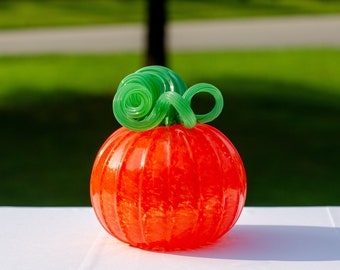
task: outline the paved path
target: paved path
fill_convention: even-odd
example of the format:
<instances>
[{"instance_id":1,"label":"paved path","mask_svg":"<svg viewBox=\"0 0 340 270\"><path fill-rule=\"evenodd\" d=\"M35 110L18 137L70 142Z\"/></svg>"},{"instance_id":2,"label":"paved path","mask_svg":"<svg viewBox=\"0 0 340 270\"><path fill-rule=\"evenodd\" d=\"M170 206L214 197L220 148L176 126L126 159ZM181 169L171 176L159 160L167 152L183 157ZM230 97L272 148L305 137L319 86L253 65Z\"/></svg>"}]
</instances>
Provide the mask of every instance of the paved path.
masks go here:
<instances>
[{"instance_id":1,"label":"paved path","mask_svg":"<svg viewBox=\"0 0 340 270\"><path fill-rule=\"evenodd\" d=\"M340 15L326 16L286 17L258 19L244 19L180 22L170 23L168 29L168 45L170 50L177 51L211 50L226 49L240 49L278 47L340 47ZM90 52L100 53L113 52L142 51L144 47L144 39L146 31L144 25L136 24L126 24L128 25L98 26L62 28L0 31L0 54L29 54L52 53L79 53Z\"/></svg>"}]
</instances>

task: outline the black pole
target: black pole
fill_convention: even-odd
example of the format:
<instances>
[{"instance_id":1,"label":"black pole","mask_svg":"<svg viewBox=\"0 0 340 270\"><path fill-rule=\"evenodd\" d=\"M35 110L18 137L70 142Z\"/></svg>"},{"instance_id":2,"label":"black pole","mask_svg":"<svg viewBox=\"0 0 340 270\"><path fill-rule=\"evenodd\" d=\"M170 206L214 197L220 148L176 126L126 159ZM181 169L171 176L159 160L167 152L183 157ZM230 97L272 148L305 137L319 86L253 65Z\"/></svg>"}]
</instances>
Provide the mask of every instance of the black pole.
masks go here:
<instances>
[{"instance_id":1,"label":"black pole","mask_svg":"<svg viewBox=\"0 0 340 270\"><path fill-rule=\"evenodd\" d=\"M148 32L147 33L147 48L146 65L159 65L166 66L166 47L165 49L166 44L165 40L166 36L166 0L148 0L148 8L147 12L148 16L147 25Z\"/></svg>"}]
</instances>

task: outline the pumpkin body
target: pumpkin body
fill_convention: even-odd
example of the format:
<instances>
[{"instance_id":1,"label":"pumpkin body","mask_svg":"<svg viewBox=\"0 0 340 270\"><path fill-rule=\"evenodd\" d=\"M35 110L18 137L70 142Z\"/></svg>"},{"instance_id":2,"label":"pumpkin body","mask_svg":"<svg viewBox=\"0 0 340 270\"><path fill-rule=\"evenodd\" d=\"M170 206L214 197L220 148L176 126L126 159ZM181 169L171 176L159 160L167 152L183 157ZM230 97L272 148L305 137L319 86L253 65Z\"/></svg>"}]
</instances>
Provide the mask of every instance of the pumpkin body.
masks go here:
<instances>
[{"instance_id":1,"label":"pumpkin body","mask_svg":"<svg viewBox=\"0 0 340 270\"><path fill-rule=\"evenodd\" d=\"M218 130L209 125L199 124L189 129L179 124L169 126L161 126L142 132L131 131L123 127L114 132L101 147L93 166L90 189L92 205L101 224L108 232L120 240L136 247L152 250L176 250L194 248L210 243L221 237L235 224L245 203L246 189L246 176L242 161L237 151L230 141Z\"/></svg>"}]
</instances>

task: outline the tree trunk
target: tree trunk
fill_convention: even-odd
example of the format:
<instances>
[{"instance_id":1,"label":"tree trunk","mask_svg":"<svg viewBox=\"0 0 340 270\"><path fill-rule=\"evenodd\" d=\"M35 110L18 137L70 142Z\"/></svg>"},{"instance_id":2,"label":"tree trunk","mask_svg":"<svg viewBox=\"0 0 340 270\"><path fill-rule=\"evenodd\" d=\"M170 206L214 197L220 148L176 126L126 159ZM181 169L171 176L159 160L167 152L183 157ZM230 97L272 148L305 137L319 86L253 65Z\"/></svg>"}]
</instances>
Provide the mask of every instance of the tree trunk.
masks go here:
<instances>
[{"instance_id":1,"label":"tree trunk","mask_svg":"<svg viewBox=\"0 0 340 270\"><path fill-rule=\"evenodd\" d=\"M166 0L148 0L147 15L148 16L147 25L148 32L147 33L147 38L146 65L159 65L166 66L166 31Z\"/></svg>"}]
</instances>

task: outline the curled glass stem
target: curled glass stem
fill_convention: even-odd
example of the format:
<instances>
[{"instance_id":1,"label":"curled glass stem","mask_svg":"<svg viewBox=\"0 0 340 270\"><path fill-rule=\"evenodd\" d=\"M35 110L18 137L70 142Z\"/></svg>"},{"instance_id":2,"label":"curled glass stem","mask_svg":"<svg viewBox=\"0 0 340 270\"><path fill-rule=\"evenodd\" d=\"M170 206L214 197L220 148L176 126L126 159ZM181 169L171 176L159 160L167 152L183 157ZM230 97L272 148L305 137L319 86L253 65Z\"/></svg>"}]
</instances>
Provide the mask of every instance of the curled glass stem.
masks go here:
<instances>
[{"instance_id":1,"label":"curled glass stem","mask_svg":"<svg viewBox=\"0 0 340 270\"><path fill-rule=\"evenodd\" d=\"M117 92L113 101L113 112L118 122L123 126L131 130L138 131L143 131L151 129L159 125L169 125L177 123L181 123L188 128L194 127L197 123L206 123L215 119L221 112L223 108L223 98L221 93L215 86L205 83L200 83L188 88L182 79L176 73L169 69L161 66L148 66L137 71L124 78L118 87ZM212 95L215 100L215 104L212 110L205 114L195 114L190 105L193 97L197 94L203 92Z\"/></svg>"}]
</instances>

